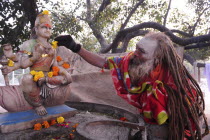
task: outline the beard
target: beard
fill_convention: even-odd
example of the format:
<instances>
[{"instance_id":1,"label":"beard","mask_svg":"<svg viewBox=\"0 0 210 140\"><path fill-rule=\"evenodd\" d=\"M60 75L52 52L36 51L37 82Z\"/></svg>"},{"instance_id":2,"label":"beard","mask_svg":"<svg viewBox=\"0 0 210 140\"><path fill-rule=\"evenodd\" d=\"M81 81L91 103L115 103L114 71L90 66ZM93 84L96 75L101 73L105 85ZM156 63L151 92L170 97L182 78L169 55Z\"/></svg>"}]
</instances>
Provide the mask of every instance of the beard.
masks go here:
<instances>
[{"instance_id":1,"label":"beard","mask_svg":"<svg viewBox=\"0 0 210 140\"><path fill-rule=\"evenodd\" d=\"M130 57L130 59L128 71L131 82L132 85L137 86L139 82L145 78L145 77L149 75L152 70L154 66L154 61L153 59L149 60L141 59L134 55Z\"/></svg>"}]
</instances>

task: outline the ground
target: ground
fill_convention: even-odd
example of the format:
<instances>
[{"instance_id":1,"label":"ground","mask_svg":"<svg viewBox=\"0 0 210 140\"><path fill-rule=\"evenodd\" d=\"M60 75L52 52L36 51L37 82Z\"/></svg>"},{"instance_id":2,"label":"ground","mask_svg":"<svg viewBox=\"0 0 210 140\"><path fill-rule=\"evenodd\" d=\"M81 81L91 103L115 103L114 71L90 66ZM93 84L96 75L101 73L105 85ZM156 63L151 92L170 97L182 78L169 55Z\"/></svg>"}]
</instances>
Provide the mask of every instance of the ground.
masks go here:
<instances>
[{"instance_id":1,"label":"ground","mask_svg":"<svg viewBox=\"0 0 210 140\"><path fill-rule=\"evenodd\" d=\"M210 91L208 90L206 78L201 78L201 80L200 84L201 88L204 93L205 103L205 109L206 107L205 112L205 113L207 117L207 120L210 128ZM205 140L210 140L210 134L206 136L202 139ZM5 110L4 109L0 107L0 113L3 113L7 111Z\"/></svg>"}]
</instances>

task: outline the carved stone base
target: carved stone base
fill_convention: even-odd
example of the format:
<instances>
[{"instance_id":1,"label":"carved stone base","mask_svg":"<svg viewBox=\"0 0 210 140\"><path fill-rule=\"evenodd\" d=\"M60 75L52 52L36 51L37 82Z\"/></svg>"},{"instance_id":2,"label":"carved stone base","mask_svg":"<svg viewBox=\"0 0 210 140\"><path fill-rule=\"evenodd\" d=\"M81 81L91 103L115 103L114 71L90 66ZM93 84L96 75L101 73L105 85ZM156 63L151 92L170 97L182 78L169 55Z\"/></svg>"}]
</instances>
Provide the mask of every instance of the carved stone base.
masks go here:
<instances>
[{"instance_id":1,"label":"carved stone base","mask_svg":"<svg viewBox=\"0 0 210 140\"><path fill-rule=\"evenodd\" d=\"M76 114L77 112L77 110L73 108L69 107L65 105L58 105L60 106L46 107L48 114L44 116L40 116L36 114L35 110L31 110L19 112L9 113L0 114L0 131L1 133L5 133L17 131L24 130L29 128L33 128L34 124L38 123L42 123L43 121L47 121L52 119L56 119L56 118L61 116L65 118L66 117L70 117Z\"/></svg>"}]
</instances>

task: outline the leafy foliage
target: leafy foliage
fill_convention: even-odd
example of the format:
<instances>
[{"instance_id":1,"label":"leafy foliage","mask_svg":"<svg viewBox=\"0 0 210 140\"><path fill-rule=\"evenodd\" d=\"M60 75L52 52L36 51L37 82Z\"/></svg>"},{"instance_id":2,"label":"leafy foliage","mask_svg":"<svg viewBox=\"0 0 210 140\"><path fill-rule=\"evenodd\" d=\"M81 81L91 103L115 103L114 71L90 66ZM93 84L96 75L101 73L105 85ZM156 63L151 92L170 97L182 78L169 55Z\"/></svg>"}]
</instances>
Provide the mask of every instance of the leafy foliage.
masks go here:
<instances>
[{"instance_id":1,"label":"leafy foliage","mask_svg":"<svg viewBox=\"0 0 210 140\"><path fill-rule=\"evenodd\" d=\"M208 34L209 30L208 24L210 19L205 17L210 17L208 0L199 1L195 0L189 0L191 10L194 10L194 16L185 13L176 8L171 9L167 11L169 4L169 0L126 0L128 1L121 0L88 0L84 1L76 0L72 1L60 0L8 0L4 0L0 4L0 28L1 28L0 32L1 44L10 42L16 48L20 43L29 38L30 31L33 26L33 20L36 20L34 15L43 10L49 10L51 13L54 25L52 39L59 34L72 34L78 42L82 43L84 47L92 51L100 51L110 46L113 41L120 30L134 26L140 23L148 22L149 21L156 22L162 25L168 11L170 15L167 17L166 28L179 30L188 34L191 36ZM131 50L135 44L137 34L129 38L127 38L128 43L124 50ZM30 5L34 12L27 9L25 5ZM118 49L122 48L124 43L120 43L117 47ZM177 34L178 37L187 38L181 34ZM153 27L147 29L151 30L156 29ZM198 59L204 59L203 57L197 58ZM196 51L202 53L204 51ZM205 48L206 51L209 48ZM197 55L201 57L201 54Z\"/></svg>"},{"instance_id":2,"label":"leafy foliage","mask_svg":"<svg viewBox=\"0 0 210 140\"><path fill-rule=\"evenodd\" d=\"M3 0L0 4L0 16L1 14L0 21L0 34L1 44L10 43L16 45L20 44L21 42L29 37L30 32L30 28L29 21L25 15L24 11L23 2L22 0L14 0L16 1L8 0Z\"/></svg>"}]
</instances>

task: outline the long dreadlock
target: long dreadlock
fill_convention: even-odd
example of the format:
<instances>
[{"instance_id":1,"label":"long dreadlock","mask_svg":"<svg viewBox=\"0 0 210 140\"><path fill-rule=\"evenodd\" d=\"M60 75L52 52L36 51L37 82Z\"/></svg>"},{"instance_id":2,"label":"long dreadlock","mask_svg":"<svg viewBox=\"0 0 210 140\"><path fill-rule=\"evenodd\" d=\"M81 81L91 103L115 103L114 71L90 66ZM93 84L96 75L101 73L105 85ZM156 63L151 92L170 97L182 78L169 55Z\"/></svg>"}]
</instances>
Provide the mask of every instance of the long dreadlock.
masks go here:
<instances>
[{"instance_id":1,"label":"long dreadlock","mask_svg":"<svg viewBox=\"0 0 210 140\"><path fill-rule=\"evenodd\" d=\"M204 99L203 94L196 80L192 77L184 66L173 45L172 41L163 33L150 33L144 36L158 41L158 45L157 49L155 53L155 62L160 64L166 67L168 67L169 71L173 77L174 82L178 90L174 90L165 83L164 84L166 90L168 94L168 98L167 109L169 116L168 122L169 124L169 135L168 140L182 140L186 137L195 140L201 140L203 136L207 135L209 131L208 129L208 125L204 111L205 107ZM201 134L201 129L199 123L202 118L206 126L204 134ZM195 130L194 132L192 124L194 125ZM196 94L193 94L195 90ZM189 135L186 135L187 131Z\"/></svg>"}]
</instances>

